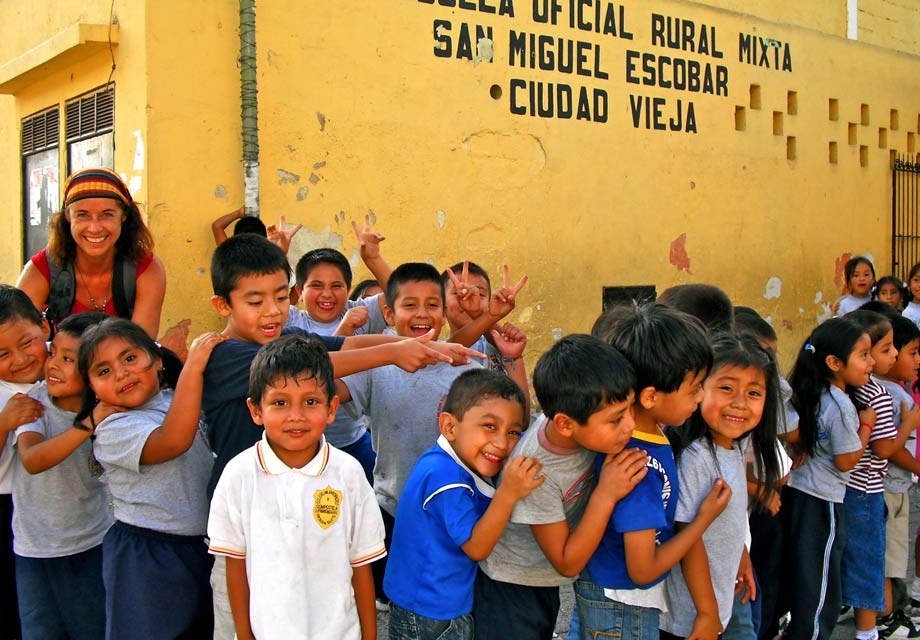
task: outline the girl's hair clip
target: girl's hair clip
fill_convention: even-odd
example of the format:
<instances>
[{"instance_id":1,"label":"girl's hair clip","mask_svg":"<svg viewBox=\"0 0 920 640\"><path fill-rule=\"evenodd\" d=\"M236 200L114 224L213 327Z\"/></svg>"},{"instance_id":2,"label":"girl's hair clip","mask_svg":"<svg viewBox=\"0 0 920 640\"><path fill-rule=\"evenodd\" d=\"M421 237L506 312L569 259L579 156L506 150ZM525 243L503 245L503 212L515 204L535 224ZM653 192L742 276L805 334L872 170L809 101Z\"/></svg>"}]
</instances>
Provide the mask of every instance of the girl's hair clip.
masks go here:
<instances>
[{"instance_id":1,"label":"girl's hair clip","mask_svg":"<svg viewBox=\"0 0 920 640\"><path fill-rule=\"evenodd\" d=\"M814 354L816 351L815 347L811 344L807 342L804 346L804 350L807 352Z\"/></svg>"}]
</instances>

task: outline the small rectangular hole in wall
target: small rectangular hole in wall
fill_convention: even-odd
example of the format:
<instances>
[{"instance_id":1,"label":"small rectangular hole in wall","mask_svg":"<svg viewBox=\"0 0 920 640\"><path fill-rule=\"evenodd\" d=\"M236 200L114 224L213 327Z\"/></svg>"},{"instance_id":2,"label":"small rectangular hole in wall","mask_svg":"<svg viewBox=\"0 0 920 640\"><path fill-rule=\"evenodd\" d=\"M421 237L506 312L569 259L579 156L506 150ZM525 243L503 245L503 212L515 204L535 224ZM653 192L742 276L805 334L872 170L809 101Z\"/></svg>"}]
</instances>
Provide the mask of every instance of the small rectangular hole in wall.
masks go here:
<instances>
[{"instance_id":1,"label":"small rectangular hole in wall","mask_svg":"<svg viewBox=\"0 0 920 640\"><path fill-rule=\"evenodd\" d=\"M848 144L853 145L857 145L857 125L854 123L848 123Z\"/></svg>"},{"instance_id":2,"label":"small rectangular hole in wall","mask_svg":"<svg viewBox=\"0 0 920 640\"><path fill-rule=\"evenodd\" d=\"M788 136L786 139L786 154L787 160L792 161L796 160L796 138L793 136Z\"/></svg>"},{"instance_id":3,"label":"small rectangular hole in wall","mask_svg":"<svg viewBox=\"0 0 920 640\"><path fill-rule=\"evenodd\" d=\"M758 110L761 108L761 89L760 85L752 84L750 87L750 108Z\"/></svg>"},{"instance_id":4,"label":"small rectangular hole in wall","mask_svg":"<svg viewBox=\"0 0 920 640\"><path fill-rule=\"evenodd\" d=\"M773 135L778 136L783 135L783 112L773 111Z\"/></svg>"},{"instance_id":5,"label":"small rectangular hole in wall","mask_svg":"<svg viewBox=\"0 0 920 640\"><path fill-rule=\"evenodd\" d=\"M859 150L860 167L868 167L868 146L860 145Z\"/></svg>"},{"instance_id":6,"label":"small rectangular hole in wall","mask_svg":"<svg viewBox=\"0 0 920 640\"><path fill-rule=\"evenodd\" d=\"M915 146L916 134L913 132L907 132L907 153L915 153Z\"/></svg>"},{"instance_id":7,"label":"small rectangular hole in wall","mask_svg":"<svg viewBox=\"0 0 920 640\"><path fill-rule=\"evenodd\" d=\"M870 122L870 117L869 106L866 104L861 104L860 113L860 124L864 126L868 126Z\"/></svg>"},{"instance_id":8,"label":"small rectangular hole in wall","mask_svg":"<svg viewBox=\"0 0 920 640\"><path fill-rule=\"evenodd\" d=\"M895 164L897 157L897 152L894 150L890 150L889 153L889 167L890 169L894 169Z\"/></svg>"},{"instance_id":9,"label":"small rectangular hole in wall","mask_svg":"<svg viewBox=\"0 0 920 640\"><path fill-rule=\"evenodd\" d=\"M838 160L838 147L836 142L829 142L828 149L828 159L829 163L833 164L837 164Z\"/></svg>"},{"instance_id":10,"label":"small rectangular hole in wall","mask_svg":"<svg viewBox=\"0 0 920 640\"><path fill-rule=\"evenodd\" d=\"M917 124L917 130L916 128L917 133L920 133L920 115L918 115Z\"/></svg>"},{"instance_id":11,"label":"small rectangular hole in wall","mask_svg":"<svg viewBox=\"0 0 920 640\"><path fill-rule=\"evenodd\" d=\"M602 310L605 311L615 306L624 304L652 302L656 300L657 294L655 285L636 285L632 286L607 286L603 287L602 298Z\"/></svg>"},{"instance_id":12,"label":"small rectangular hole in wall","mask_svg":"<svg viewBox=\"0 0 920 640\"><path fill-rule=\"evenodd\" d=\"M879 128L878 133L878 145L879 149L886 149L888 145L887 141L888 139L887 133L887 129L883 128Z\"/></svg>"},{"instance_id":13,"label":"small rectangular hole in wall","mask_svg":"<svg viewBox=\"0 0 920 640\"><path fill-rule=\"evenodd\" d=\"M742 106L735 106L735 131L742 131L746 130L746 108Z\"/></svg>"},{"instance_id":14,"label":"small rectangular hole in wall","mask_svg":"<svg viewBox=\"0 0 920 640\"><path fill-rule=\"evenodd\" d=\"M797 115L797 91L787 91L787 113L790 115Z\"/></svg>"},{"instance_id":15,"label":"small rectangular hole in wall","mask_svg":"<svg viewBox=\"0 0 920 640\"><path fill-rule=\"evenodd\" d=\"M890 109L890 124L889 128L893 131L898 130L899 126L899 115L898 110L894 109Z\"/></svg>"},{"instance_id":16,"label":"small rectangular hole in wall","mask_svg":"<svg viewBox=\"0 0 920 640\"><path fill-rule=\"evenodd\" d=\"M829 109L828 113L828 117L830 121L837 121L839 118L839 103L838 99L830 98L828 105Z\"/></svg>"}]
</instances>

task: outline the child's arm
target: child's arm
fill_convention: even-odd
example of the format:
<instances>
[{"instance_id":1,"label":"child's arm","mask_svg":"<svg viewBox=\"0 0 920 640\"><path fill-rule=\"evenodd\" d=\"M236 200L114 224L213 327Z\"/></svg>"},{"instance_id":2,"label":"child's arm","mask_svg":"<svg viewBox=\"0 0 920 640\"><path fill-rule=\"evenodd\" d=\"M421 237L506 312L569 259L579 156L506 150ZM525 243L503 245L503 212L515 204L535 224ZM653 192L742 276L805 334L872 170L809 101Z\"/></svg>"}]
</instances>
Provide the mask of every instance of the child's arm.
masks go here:
<instances>
[{"instance_id":1,"label":"child's arm","mask_svg":"<svg viewBox=\"0 0 920 640\"><path fill-rule=\"evenodd\" d=\"M682 573L697 612L692 631L686 640L715 640L723 630L719 615L718 607L713 588L706 549L700 538L691 547L681 561ZM679 530L684 525L678 523Z\"/></svg>"},{"instance_id":2,"label":"child's arm","mask_svg":"<svg viewBox=\"0 0 920 640\"><path fill-rule=\"evenodd\" d=\"M920 462L909 450L904 447L897 451L889 457L889 462L892 462L916 475L920 475Z\"/></svg>"},{"instance_id":3,"label":"child's arm","mask_svg":"<svg viewBox=\"0 0 920 640\"><path fill-rule=\"evenodd\" d=\"M508 377L515 381L523 393L525 398L524 417L530 416L530 395L525 362L523 358L523 353L526 346L527 337L524 331L512 324L507 323L499 330L493 329L491 333L492 341L502 356Z\"/></svg>"},{"instance_id":4,"label":"child's arm","mask_svg":"<svg viewBox=\"0 0 920 640\"><path fill-rule=\"evenodd\" d=\"M241 207L231 212L221 216L214 221L211 226L216 245L220 245L227 239L226 228L236 220L241 219L245 214L245 208Z\"/></svg>"},{"instance_id":5,"label":"child's arm","mask_svg":"<svg viewBox=\"0 0 920 640\"><path fill-rule=\"evenodd\" d=\"M756 600L757 592L757 587L751 560L747 546L742 549L742 555L739 566L736 583L735 595L744 591L742 598L742 604L745 604L752 600Z\"/></svg>"},{"instance_id":6,"label":"child's arm","mask_svg":"<svg viewBox=\"0 0 920 640\"><path fill-rule=\"evenodd\" d=\"M62 433L50 438L46 438L40 433L32 431L26 431L17 436L17 448L19 457L25 470L31 474L41 473L61 463L92 435L92 431L74 427Z\"/></svg>"},{"instance_id":7,"label":"child's arm","mask_svg":"<svg viewBox=\"0 0 920 640\"><path fill-rule=\"evenodd\" d=\"M392 269L380 253L380 243L386 238L380 233L372 230L370 215L366 214L364 227L362 230L356 221L352 220L352 226L359 244L359 252L362 260L377 281L382 290L386 291ZM385 304L385 296L381 295L378 300L382 311Z\"/></svg>"},{"instance_id":8,"label":"child's arm","mask_svg":"<svg viewBox=\"0 0 920 640\"><path fill-rule=\"evenodd\" d=\"M625 449L617 454L609 454L604 461L597 486L592 493L581 521L571 533L565 520L550 524L530 525L536 540L553 567L563 576L573 577L582 571L599 544L616 502L629 493L647 473L647 454L639 449Z\"/></svg>"},{"instance_id":9,"label":"child's arm","mask_svg":"<svg viewBox=\"0 0 920 640\"><path fill-rule=\"evenodd\" d=\"M631 580L638 585L644 585L652 582L668 571L685 557L692 546L698 542L708 526L724 509L730 500L732 492L728 484L721 480L716 480L712 489L701 504L694 519L689 523L682 526L674 536L660 545L656 544L654 529L624 532L624 543L627 571Z\"/></svg>"},{"instance_id":10,"label":"child's arm","mask_svg":"<svg viewBox=\"0 0 920 640\"><path fill-rule=\"evenodd\" d=\"M226 576L229 601L231 608L237 640L255 640L252 630L249 610L250 606L250 593L246 568L245 559L226 557Z\"/></svg>"},{"instance_id":11,"label":"child's arm","mask_svg":"<svg viewBox=\"0 0 920 640\"><path fill-rule=\"evenodd\" d=\"M492 292L488 311L473 318L473 312L463 307L472 318L470 322L452 334L448 340L454 342L469 346L476 342L479 338L510 313L515 307L516 296L527 282L526 274L511 288L508 265L504 265L502 270L503 274L503 287ZM452 271L448 271L460 298L464 300L474 294L465 284L456 278Z\"/></svg>"},{"instance_id":12,"label":"child's arm","mask_svg":"<svg viewBox=\"0 0 920 640\"><path fill-rule=\"evenodd\" d=\"M474 526L470 538L460 547L469 558L478 562L488 557L504 531L513 509L518 500L528 495L546 479L538 476L543 466L537 458L518 456L507 462L502 471L501 483L497 489L489 506Z\"/></svg>"},{"instance_id":13,"label":"child's arm","mask_svg":"<svg viewBox=\"0 0 920 640\"><path fill-rule=\"evenodd\" d=\"M179 376L172 403L161 426L151 432L147 439L141 454L140 463L146 465L162 463L175 458L186 452L192 444L196 435L201 414L204 370L211 353L216 345L228 339L219 333L210 332L201 335L192 342L187 360Z\"/></svg>"},{"instance_id":14,"label":"child's arm","mask_svg":"<svg viewBox=\"0 0 920 640\"><path fill-rule=\"evenodd\" d=\"M848 471L854 468L861 457L864 450L867 445L876 421L876 416L875 411L870 407L858 411L859 419L858 435L861 445L859 449L850 452L834 455L834 463L837 468L842 471Z\"/></svg>"},{"instance_id":15,"label":"child's arm","mask_svg":"<svg viewBox=\"0 0 920 640\"><path fill-rule=\"evenodd\" d=\"M898 451L904 448L905 443L910 436L920 425L920 404L911 409L906 401L902 401L901 406L901 422L897 429L897 436L893 438L881 438L870 441L869 445L877 457L884 459L888 459Z\"/></svg>"},{"instance_id":16,"label":"child's arm","mask_svg":"<svg viewBox=\"0 0 920 640\"><path fill-rule=\"evenodd\" d=\"M353 568L352 584L354 590L362 640L376 640L377 635L375 592L371 563Z\"/></svg>"},{"instance_id":17,"label":"child's arm","mask_svg":"<svg viewBox=\"0 0 920 640\"><path fill-rule=\"evenodd\" d=\"M277 245L286 255L289 251L292 238L302 229L303 225L299 223L291 226L290 228L286 228L285 216L282 215L278 225L269 225L266 229L267 238L273 243Z\"/></svg>"},{"instance_id":18,"label":"child's arm","mask_svg":"<svg viewBox=\"0 0 920 640\"><path fill-rule=\"evenodd\" d=\"M383 335L362 335L346 337L341 350L330 352L335 377L339 378L350 374L384 365L393 364L406 371L413 372L427 365L446 362L456 365L470 363L470 356L484 358L483 354L457 344L437 342L433 330L423 336L417 338Z\"/></svg>"},{"instance_id":19,"label":"child's arm","mask_svg":"<svg viewBox=\"0 0 920 640\"><path fill-rule=\"evenodd\" d=\"M2 453L8 439L8 434L23 425L36 421L43 415L44 409L41 403L25 394L15 393L7 402L0 412L0 453Z\"/></svg>"}]
</instances>

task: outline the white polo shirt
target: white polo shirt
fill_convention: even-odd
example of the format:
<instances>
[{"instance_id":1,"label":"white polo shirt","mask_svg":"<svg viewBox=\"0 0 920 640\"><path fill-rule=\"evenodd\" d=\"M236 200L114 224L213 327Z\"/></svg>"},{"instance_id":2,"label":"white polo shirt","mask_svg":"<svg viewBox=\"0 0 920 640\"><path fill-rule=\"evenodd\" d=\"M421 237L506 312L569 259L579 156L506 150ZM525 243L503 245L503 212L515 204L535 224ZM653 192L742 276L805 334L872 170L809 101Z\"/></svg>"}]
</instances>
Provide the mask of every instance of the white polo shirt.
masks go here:
<instances>
[{"instance_id":1,"label":"white polo shirt","mask_svg":"<svg viewBox=\"0 0 920 640\"><path fill-rule=\"evenodd\" d=\"M208 531L212 554L245 560L250 591L250 618L254 635L262 640L301 638L360 638L360 628L352 583L352 567L368 564L386 555L383 523L374 493L358 461L321 440L317 455L301 470L287 467L271 449L263 433L262 440L230 461L222 474L211 503Z\"/></svg>"}]
</instances>

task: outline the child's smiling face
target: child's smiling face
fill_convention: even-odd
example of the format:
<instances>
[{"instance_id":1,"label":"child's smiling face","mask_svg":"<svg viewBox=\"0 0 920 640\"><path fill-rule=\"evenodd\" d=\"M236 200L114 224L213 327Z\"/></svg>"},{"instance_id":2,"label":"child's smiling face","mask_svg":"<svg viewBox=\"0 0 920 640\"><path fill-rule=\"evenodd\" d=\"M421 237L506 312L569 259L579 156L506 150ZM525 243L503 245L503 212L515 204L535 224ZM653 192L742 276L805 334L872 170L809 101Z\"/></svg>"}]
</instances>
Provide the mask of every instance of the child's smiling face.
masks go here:
<instances>
[{"instance_id":1,"label":"child's smiling face","mask_svg":"<svg viewBox=\"0 0 920 640\"><path fill-rule=\"evenodd\" d=\"M441 432L450 443L454 451L465 465L482 477L487 478L497 475L505 461L519 440L523 431L523 409L520 403L515 400L498 397L488 398L466 410L461 420L449 413L442 413L439 417L439 424Z\"/></svg>"},{"instance_id":2,"label":"child's smiling face","mask_svg":"<svg viewBox=\"0 0 920 640\"><path fill-rule=\"evenodd\" d=\"M724 365L713 372L703 383L703 398L700 404L701 415L708 426L714 443L727 449L731 448L733 442L756 427L760 422L765 405L767 386L764 371L756 367L743 367L735 365Z\"/></svg>"},{"instance_id":3,"label":"child's smiling face","mask_svg":"<svg viewBox=\"0 0 920 640\"><path fill-rule=\"evenodd\" d=\"M303 290L301 299L310 317L318 322L327 323L337 321L344 312L348 296L348 285L343 274L337 266L327 263L317 263L310 271L302 286Z\"/></svg>"},{"instance_id":4,"label":"child's smiling face","mask_svg":"<svg viewBox=\"0 0 920 640\"><path fill-rule=\"evenodd\" d=\"M394 309L386 309L386 320L395 330L398 335L406 337L419 337L434 329L434 339L438 338L444 322L444 300L440 283L426 280L414 280L405 282L400 286L394 301Z\"/></svg>"},{"instance_id":5,"label":"child's smiling face","mask_svg":"<svg viewBox=\"0 0 920 640\"><path fill-rule=\"evenodd\" d=\"M55 399L75 398L81 396L84 388L83 380L78 370L77 363L77 355L79 344L79 338L70 334L61 332L56 335L51 344L44 368L46 382L49 396Z\"/></svg>"},{"instance_id":6,"label":"child's smiling face","mask_svg":"<svg viewBox=\"0 0 920 640\"><path fill-rule=\"evenodd\" d=\"M872 269L869 265L864 262L859 262L855 267L849 281L850 293L857 297L864 297L868 296L874 283L874 277Z\"/></svg>"},{"instance_id":7,"label":"child's smiling face","mask_svg":"<svg viewBox=\"0 0 920 640\"><path fill-rule=\"evenodd\" d=\"M8 382L24 384L34 383L42 378L47 351L45 341L47 334L45 327L21 318L14 318L0 325L0 379Z\"/></svg>"}]
</instances>

